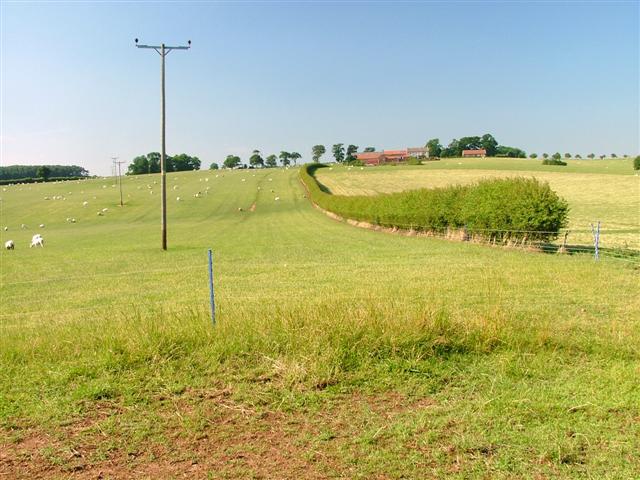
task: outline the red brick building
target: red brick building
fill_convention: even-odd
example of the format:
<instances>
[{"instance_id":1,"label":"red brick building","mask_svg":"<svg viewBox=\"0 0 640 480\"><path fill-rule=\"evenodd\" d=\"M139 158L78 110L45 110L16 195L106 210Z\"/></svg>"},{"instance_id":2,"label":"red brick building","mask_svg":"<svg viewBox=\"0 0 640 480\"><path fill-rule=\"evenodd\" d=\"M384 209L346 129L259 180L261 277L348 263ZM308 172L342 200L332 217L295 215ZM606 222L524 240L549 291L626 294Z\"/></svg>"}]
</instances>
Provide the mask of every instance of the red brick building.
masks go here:
<instances>
[{"instance_id":1,"label":"red brick building","mask_svg":"<svg viewBox=\"0 0 640 480\"><path fill-rule=\"evenodd\" d=\"M486 150L484 149L475 149L473 150L463 150L462 153L462 157L479 157L483 158L486 157Z\"/></svg>"},{"instance_id":2,"label":"red brick building","mask_svg":"<svg viewBox=\"0 0 640 480\"><path fill-rule=\"evenodd\" d=\"M367 165L376 165L392 163L401 163L411 156L419 158L424 157L428 157L428 149L424 148L408 148L401 150L385 150L381 152L371 152L357 153L355 157Z\"/></svg>"}]
</instances>

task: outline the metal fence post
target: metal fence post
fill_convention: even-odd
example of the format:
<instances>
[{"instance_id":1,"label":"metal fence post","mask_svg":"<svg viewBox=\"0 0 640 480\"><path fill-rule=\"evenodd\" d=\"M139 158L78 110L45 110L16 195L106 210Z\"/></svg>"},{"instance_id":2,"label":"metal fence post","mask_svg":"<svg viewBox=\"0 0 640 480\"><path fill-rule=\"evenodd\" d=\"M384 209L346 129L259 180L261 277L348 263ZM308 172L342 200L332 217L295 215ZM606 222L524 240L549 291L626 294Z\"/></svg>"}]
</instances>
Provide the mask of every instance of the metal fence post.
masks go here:
<instances>
[{"instance_id":1,"label":"metal fence post","mask_svg":"<svg viewBox=\"0 0 640 480\"><path fill-rule=\"evenodd\" d=\"M594 227L593 223L592 225L591 223L592 234L594 238L594 258L596 262L599 258L599 246L600 226L601 222L599 220L597 223L597 227Z\"/></svg>"},{"instance_id":2,"label":"metal fence post","mask_svg":"<svg viewBox=\"0 0 640 480\"><path fill-rule=\"evenodd\" d=\"M208 251L208 264L209 280L210 300L211 316L212 322L215 326L215 312L214 289L213 277L212 258L212 251L210 248Z\"/></svg>"}]
</instances>

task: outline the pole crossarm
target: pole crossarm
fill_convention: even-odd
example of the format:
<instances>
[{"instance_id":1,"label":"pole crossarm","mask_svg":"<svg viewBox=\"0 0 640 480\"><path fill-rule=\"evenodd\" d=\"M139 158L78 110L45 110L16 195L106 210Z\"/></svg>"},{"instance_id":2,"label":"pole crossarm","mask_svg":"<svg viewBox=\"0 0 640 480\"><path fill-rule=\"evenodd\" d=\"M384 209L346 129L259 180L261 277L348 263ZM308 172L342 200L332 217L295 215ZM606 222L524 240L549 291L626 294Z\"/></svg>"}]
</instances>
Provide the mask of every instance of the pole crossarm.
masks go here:
<instances>
[{"instance_id":1,"label":"pole crossarm","mask_svg":"<svg viewBox=\"0 0 640 480\"><path fill-rule=\"evenodd\" d=\"M165 56L172 50L186 50L190 49L190 46L164 46L164 56ZM158 54L163 55L162 51L161 53L162 46L144 45L136 45L137 48L154 49Z\"/></svg>"}]
</instances>

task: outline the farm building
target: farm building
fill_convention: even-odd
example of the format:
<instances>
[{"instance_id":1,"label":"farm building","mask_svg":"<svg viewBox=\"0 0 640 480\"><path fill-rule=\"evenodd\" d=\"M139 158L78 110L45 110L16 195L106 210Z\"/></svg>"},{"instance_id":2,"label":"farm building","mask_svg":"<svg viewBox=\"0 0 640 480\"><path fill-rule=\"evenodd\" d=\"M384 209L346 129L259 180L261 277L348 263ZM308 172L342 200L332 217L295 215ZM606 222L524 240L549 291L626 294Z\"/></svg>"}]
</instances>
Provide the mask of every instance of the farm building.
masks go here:
<instances>
[{"instance_id":1,"label":"farm building","mask_svg":"<svg viewBox=\"0 0 640 480\"><path fill-rule=\"evenodd\" d=\"M486 155L486 150L484 149L473 149L471 150L463 150L462 153L462 157L480 157L484 158Z\"/></svg>"},{"instance_id":2,"label":"farm building","mask_svg":"<svg viewBox=\"0 0 640 480\"><path fill-rule=\"evenodd\" d=\"M399 163L405 160L409 157L416 157L420 158L424 157L428 157L428 149L419 147L413 148L410 147L402 150L385 150L381 152L369 152L359 153L355 155L357 159L368 165L378 165L388 163Z\"/></svg>"}]
</instances>

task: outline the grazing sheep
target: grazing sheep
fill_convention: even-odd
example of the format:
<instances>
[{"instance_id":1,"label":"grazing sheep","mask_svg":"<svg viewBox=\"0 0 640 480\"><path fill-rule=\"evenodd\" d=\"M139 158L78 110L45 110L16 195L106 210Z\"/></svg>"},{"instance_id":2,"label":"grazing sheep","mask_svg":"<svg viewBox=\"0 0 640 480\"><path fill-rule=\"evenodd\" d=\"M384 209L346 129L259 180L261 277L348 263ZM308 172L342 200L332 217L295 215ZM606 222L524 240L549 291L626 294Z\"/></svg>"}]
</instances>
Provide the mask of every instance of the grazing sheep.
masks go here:
<instances>
[{"instance_id":1,"label":"grazing sheep","mask_svg":"<svg viewBox=\"0 0 640 480\"><path fill-rule=\"evenodd\" d=\"M280 199L280 197L275 197L275 201L279 201Z\"/></svg>"},{"instance_id":2,"label":"grazing sheep","mask_svg":"<svg viewBox=\"0 0 640 480\"><path fill-rule=\"evenodd\" d=\"M240 206L238 209L239 212L242 212L243 210L242 206L241 208Z\"/></svg>"},{"instance_id":3,"label":"grazing sheep","mask_svg":"<svg viewBox=\"0 0 640 480\"><path fill-rule=\"evenodd\" d=\"M108 208L104 208L103 207L102 212L107 212L108 210Z\"/></svg>"},{"instance_id":4,"label":"grazing sheep","mask_svg":"<svg viewBox=\"0 0 640 480\"><path fill-rule=\"evenodd\" d=\"M76 223L76 219L75 218L71 218L70 222L72 223Z\"/></svg>"},{"instance_id":5,"label":"grazing sheep","mask_svg":"<svg viewBox=\"0 0 640 480\"><path fill-rule=\"evenodd\" d=\"M103 212L99 211L97 213L98 216L104 216Z\"/></svg>"},{"instance_id":6,"label":"grazing sheep","mask_svg":"<svg viewBox=\"0 0 640 480\"><path fill-rule=\"evenodd\" d=\"M45 228L45 224L41 224L40 223L39 228Z\"/></svg>"},{"instance_id":7,"label":"grazing sheep","mask_svg":"<svg viewBox=\"0 0 640 480\"><path fill-rule=\"evenodd\" d=\"M35 246L36 248L39 244L39 246L44 247L44 241L43 237L39 234L35 234L32 238L30 246L30 248Z\"/></svg>"},{"instance_id":8,"label":"grazing sheep","mask_svg":"<svg viewBox=\"0 0 640 480\"><path fill-rule=\"evenodd\" d=\"M181 197L177 196L179 197L176 197L176 201L179 201L177 202L181 201Z\"/></svg>"},{"instance_id":9,"label":"grazing sheep","mask_svg":"<svg viewBox=\"0 0 640 480\"><path fill-rule=\"evenodd\" d=\"M88 201L84 201L83 203L83 207L89 206L88 205Z\"/></svg>"},{"instance_id":10,"label":"grazing sheep","mask_svg":"<svg viewBox=\"0 0 640 480\"><path fill-rule=\"evenodd\" d=\"M5 243L5 249L10 250L14 250L15 245L14 244L13 240L7 240Z\"/></svg>"},{"instance_id":11,"label":"grazing sheep","mask_svg":"<svg viewBox=\"0 0 640 480\"><path fill-rule=\"evenodd\" d=\"M8 227L6 225L4 228L4 231L8 231Z\"/></svg>"}]
</instances>

